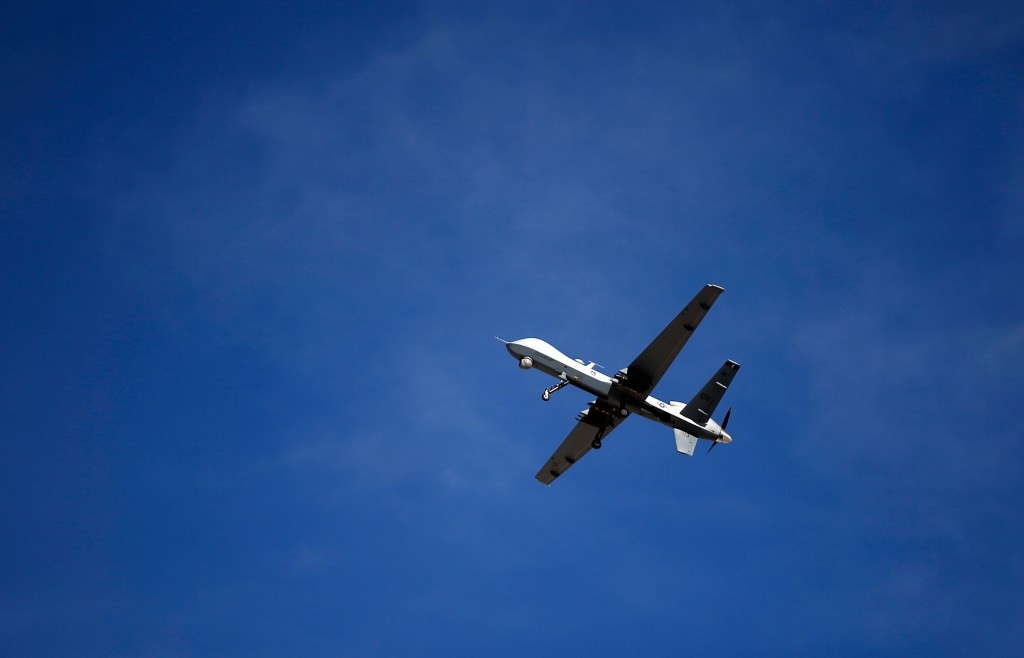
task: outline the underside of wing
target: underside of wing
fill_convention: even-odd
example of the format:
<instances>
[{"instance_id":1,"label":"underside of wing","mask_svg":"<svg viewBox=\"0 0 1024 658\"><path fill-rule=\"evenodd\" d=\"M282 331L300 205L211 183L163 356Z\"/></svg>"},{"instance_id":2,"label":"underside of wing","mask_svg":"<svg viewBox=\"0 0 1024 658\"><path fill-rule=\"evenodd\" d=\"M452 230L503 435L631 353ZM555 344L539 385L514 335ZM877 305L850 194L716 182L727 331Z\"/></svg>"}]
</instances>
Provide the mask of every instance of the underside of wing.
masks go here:
<instances>
[{"instance_id":1,"label":"underside of wing","mask_svg":"<svg viewBox=\"0 0 1024 658\"><path fill-rule=\"evenodd\" d=\"M629 388L643 396L647 396L658 383L723 290L720 286L708 284L703 288L628 367L626 381Z\"/></svg>"},{"instance_id":2,"label":"underside of wing","mask_svg":"<svg viewBox=\"0 0 1024 658\"><path fill-rule=\"evenodd\" d=\"M549 485L592 449L594 440L602 440L624 419L615 413L615 409L599 400L589 403L589 408L580 414L579 421L559 447L535 476L538 481Z\"/></svg>"}]
</instances>

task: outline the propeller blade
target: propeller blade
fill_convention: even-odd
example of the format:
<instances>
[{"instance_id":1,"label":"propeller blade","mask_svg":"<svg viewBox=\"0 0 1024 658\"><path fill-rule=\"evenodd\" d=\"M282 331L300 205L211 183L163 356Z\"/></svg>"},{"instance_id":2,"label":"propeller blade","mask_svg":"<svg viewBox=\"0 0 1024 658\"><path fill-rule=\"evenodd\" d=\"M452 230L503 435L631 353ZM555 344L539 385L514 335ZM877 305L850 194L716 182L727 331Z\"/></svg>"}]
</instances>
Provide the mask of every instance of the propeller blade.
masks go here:
<instances>
[{"instance_id":1,"label":"propeller blade","mask_svg":"<svg viewBox=\"0 0 1024 658\"><path fill-rule=\"evenodd\" d=\"M729 421L731 415L732 407L727 410L720 427L724 431ZM709 454L713 448L720 442L716 439L709 448L706 454Z\"/></svg>"}]
</instances>

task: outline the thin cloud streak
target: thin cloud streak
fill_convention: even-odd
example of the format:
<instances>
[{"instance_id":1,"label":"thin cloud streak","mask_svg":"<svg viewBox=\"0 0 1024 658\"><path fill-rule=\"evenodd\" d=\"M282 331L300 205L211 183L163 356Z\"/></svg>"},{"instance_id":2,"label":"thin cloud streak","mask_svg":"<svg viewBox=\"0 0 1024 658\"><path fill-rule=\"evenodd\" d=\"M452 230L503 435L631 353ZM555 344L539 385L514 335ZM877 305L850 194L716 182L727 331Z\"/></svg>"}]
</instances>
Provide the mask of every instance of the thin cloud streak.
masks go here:
<instances>
[{"instance_id":1,"label":"thin cloud streak","mask_svg":"<svg viewBox=\"0 0 1024 658\"><path fill-rule=\"evenodd\" d=\"M1020 163L1011 55L1020 27L988 7L939 12L878 8L849 13L746 4L701 10L627 8L518 10L432 9L387 26L383 37L298 70L257 71L231 91L209 92L178 126L169 151L143 164L114 150L92 155L108 171L96 199L103 266L133 310L104 319L121 371L101 362L120 416L84 441L113 484L80 478L113 499L94 504L111 517L110 559L96 562L138 588L115 599L107 616L133 629L129 648L216 654L228 645L261 651L288 643L311 655L413 653L426 646L506 651L750 653L768 646L790 653L961 653L964 646L1006 651L1021 611L1020 424L1021 300L1011 183ZM676 454L666 428L632 420L553 488L531 479L589 399L571 388L542 405L543 376L519 370L493 337L544 336L569 354L621 368L708 281L728 290L656 393L684 401L727 356L745 366L729 394L736 444L688 460ZM696 609L708 614L681 640L678 624ZM31 618L5 635L29 636L42 626ZM49 619L38 593L22 603ZM723 623L749 632L723 640Z\"/></svg>"}]
</instances>

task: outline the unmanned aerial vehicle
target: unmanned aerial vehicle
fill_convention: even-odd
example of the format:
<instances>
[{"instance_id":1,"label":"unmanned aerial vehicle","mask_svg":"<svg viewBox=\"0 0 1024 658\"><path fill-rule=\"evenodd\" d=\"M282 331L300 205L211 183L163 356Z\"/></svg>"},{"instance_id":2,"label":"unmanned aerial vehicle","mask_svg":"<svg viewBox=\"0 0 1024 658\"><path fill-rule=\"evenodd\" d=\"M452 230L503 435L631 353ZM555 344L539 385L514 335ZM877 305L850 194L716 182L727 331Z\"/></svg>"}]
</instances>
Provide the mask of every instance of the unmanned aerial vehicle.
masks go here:
<instances>
[{"instance_id":1,"label":"unmanned aerial vehicle","mask_svg":"<svg viewBox=\"0 0 1024 658\"><path fill-rule=\"evenodd\" d=\"M598 371L596 363L570 358L545 341L534 337L502 342L523 369L536 369L558 379L557 383L543 391L542 398L546 402L554 392L568 385L573 385L597 396L577 417L578 423L535 477L548 486L592 449L601 449L603 439L623 421L634 413L672 428L678 452L692 457L698 439L710 441L709 453L718 443L729 443L733 440L725 430L731 414L730 407L719 426L711 417L741 366L728 359L689 402L663 401L653 397L651 393L723 290L720 286L708 284L704 287L665 328L629 365L610 377Z\"/></svg>"}]
</instances>

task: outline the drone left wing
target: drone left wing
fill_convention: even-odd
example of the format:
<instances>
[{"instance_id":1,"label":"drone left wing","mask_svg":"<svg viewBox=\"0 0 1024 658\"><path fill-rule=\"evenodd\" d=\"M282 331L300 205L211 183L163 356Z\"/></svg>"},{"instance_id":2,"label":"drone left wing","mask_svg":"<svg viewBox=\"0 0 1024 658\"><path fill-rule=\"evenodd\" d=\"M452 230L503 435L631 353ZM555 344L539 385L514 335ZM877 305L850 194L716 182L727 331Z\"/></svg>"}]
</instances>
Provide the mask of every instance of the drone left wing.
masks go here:
<instances>
[{"instance_id":1,"label":"drone left wing","mask_svg":"<svg viewBox=\"0 0 1024 658\"><path fill-rule=\"evenodd\" d=\"M628 367L626 381L627 385L644 399L653 390L723 290L720 286L709 284L703 288Z\"/></svg>"},{"instance_id":2,"label":"drone left wing","mask_svg":"<svg viewBox=\"0 0 1024 658\"><path fill-rule=\"evenodd\" d=\"M589 408L581 414L580 420L552 456L534 477L543 484L549 485L592 449L592 444L595 439L604 439L624 418L615 414L615 409L601 400L595 400L589 404Z\"/></svg>"}]
</instances>

